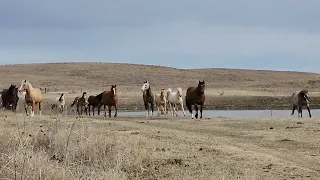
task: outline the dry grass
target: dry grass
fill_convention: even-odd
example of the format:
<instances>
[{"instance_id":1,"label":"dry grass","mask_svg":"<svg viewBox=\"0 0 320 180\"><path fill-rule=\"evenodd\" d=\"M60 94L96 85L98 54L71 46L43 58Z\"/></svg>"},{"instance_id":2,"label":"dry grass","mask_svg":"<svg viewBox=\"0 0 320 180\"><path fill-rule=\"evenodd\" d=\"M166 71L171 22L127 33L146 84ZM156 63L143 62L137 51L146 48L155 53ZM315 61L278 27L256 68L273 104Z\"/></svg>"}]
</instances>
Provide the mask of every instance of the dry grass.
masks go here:
<instances>
[{"instance_id":1,"label":"dry grass","mask_svg":"<svg viewBox=\"0 0 320 180\"><path fill-rule=\"evenodd\" d=\"M218 118L196 121L188 119L167 119L163 118L150 120L143 118L123 118L102 120L102 117L77 119L71 117L54 120L45 116L26 119L20 114L15 115L9 112L1 112L0 121L0 177L10 179L141 179L289 179L316 179L320 176L319 166L320 155L318 150L320 142L319 125L315 119L311 119L281 118L236 119Z\"/></svg>"},{"instance_id":2,"label":"dry grass","mask_svg":"<svg viewBox=\"0 0 320 180\"><path fill-rule=\"evenodd\" d=\"M157 66L110 63L53 63L49 64L8 65L0 65L0 87L8 87L11 83L19 85L22 79L27 79L36 87L48 87L53 91L66 91L70 92L74 91L79 92L82 87L82 91L99 91L110 88L111 84L116 84L120 92L135 92L140 90L143 80L149 80L152 87L160 89L169 87L173 88L179 86L185 89L190 86L197 85L198 80L206 80L207 88L214 90L214 94L218 94L217 90L236 90L259 91L267 91L274 92L281 91L285 92L289 90L302 88L319 89L320 85L320 74L299 72L272 71L252 70L222 69L192 69L188 70Z\"/></svg>"}]
</instances>

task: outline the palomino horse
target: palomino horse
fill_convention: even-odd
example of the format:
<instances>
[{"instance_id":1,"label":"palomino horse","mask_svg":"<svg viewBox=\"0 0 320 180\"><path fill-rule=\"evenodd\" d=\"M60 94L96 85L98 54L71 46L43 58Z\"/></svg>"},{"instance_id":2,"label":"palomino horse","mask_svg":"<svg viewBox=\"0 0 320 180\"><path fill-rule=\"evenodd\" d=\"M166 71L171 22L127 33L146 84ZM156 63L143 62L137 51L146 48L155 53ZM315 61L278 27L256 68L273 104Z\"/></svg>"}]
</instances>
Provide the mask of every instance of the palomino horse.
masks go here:
<instances>
[{"instance_id":1,"label":"palomino horse","mask_svg":"<svg viewBox=\"0 0 320 180\"><path fill-rule=\"evenodd\" d=\"M143 99L146 112L146 117L147 119L149 115L150 117L150 112L149 103L151 107L151 117L153 117L154 107L155 99L155 95L152 91L150 85L148 81L145 81L141 89L141 90L143 93Z\"/></svg>"},{"instance_id":2,"label":"palomino horse","mask_svg":"<svg viewBox=\"0 0 320 180\"><path fill-rule=\"evenodd\" d=\"M85 109L87 105L86 96L87 93L85 92L84 91L81 97L79 97L79 96L75 98L72 104L71 105L72 108L76 103L77 111L77 116L81 117L82 115L83 110L84 112L84 107ZM80 106L80 111L79 109Z\"/></svg>"},{"instance_id":3,"label":"palomino horse","mask_svg":"<svg viewBox=\"0 0 320 180\"><path fill-rule=\"evenodd\" d=\"M167 110L166 104L167 106L167 100L166 96L165 89L161 89L161 90L160 94L155 94L155 100L157 108L158 114L159 117L160 115L160 110L162 115L163 114L167 115L166 108Z\"/></svg>"},{"instance_id":4,"label":"palomino horse","mask_svg":"<svg viewBox=\"0 0 320 180\"><path fill-rule=\"evenodd\" d=\"M309 106L310 103L308 95L308 90L300 90L302 91L297 91L292 94L292 101L293 105L292 114L290 115L294 115L294 112L296 108L298 112L298 118L300 113L302 119L302 107L306 107L309 113L309 117L312 118Z\"/></svg>"},{"instance_id":5,"label":"palomino horse","mask_svg":"<svg viewBox=\"0 0 320 180\"><path fill-rule=\"evenodd\" d=\"M192 106L193 104L196 112L195 116L197 120L198 116L198 105L200 105L200 114L201 112L200 120L202 117L202 113L203 107L205 100L205 92L204 94L205 88L205 82L200 80L197 87L190 87L187 89L186 96L186 105L188 108L188 109L192 116L192 120L194 118L193 115L192 110Z\"/></svg>"},{"instance_id":6,"label":"palomino horse","mask_svg":"<svg viewBox=\"0 0 320 180\"><path fill-rule=\"evenodd\" d=\"M31 106L31 117L35 116L34 115L34 110L36 105L38 104L39 108L39 114L41 117L41 106L43 97L40 89L38 88L33 88L31 84L26 80L22 80L21 83L21 85L19 89L19 92L26 91L25 98L25 108L26 114L28 117L27 108L29 106Z\"/></svg>"},{"instance_id":7,"label":"palomino horse","mask_svg":"<svg viewBox=\"0 0 320 180\"><path fill-rule=\"evenodd\" d=\"M178 116L178 112L177 114L176 107L178 110L178 106L176 105L180 105L181 107L182 112L183 110L183 114L185 117L185 113L183 103L184 105L182 95L183 95L182 91L182 87L181 89L180 87L176 89L179 91L175 92L172 92L171 88L168 88L167 95L167 99L170 110L172 114L173 117L175 113L177 117ZM172 110L173 108L173 112Z\"/></svg>"},{"instance_id":8,"label":"palomino horse","mask_svg":"<svg viewBox=\"0 0 320 180\"><path fill-rule=\"evenodd\" d=\"M4 108L9 109L11 105L12 112L13 111L15 111L18 103L19 98L18 95L18 88L16 88L16 86L11 84L11 85L8 89L4 89L1 94L2 94L1 98L2 100L2 104Z\"/></svg>"},{"instance_id":9,"label":"palomino horse","mask_svg":"<svg viewBox=\"0 0 320 180\"><path fill-rule=\"evenodd\" d=\"M104 91L102 94L102 103L104 106L104 117L106 117L106 105L108 106L109 116L111 119L111 107L114 106L115 108L115 112L114 117L117 117L117 109L118 97L117 92L116 85L112 85L110 91Z\"/></svg>"},{"instance_id":10,"label":"palomino horse","mask_svg":"<svg viewBox=\"0 0 320 180\"><path fill-rule=\"evenodd\" d=\"M102 94L104 93L101 93L97 95L96 96L92 95L88 97L88 104L89 102L88 107L89 115L90 117L90 106L92 106L92 109L93 117L95 112L94 110L96 106L98 109L98 115L100 115L100 108L102 105Z\"/></svg>"}]
</instances>

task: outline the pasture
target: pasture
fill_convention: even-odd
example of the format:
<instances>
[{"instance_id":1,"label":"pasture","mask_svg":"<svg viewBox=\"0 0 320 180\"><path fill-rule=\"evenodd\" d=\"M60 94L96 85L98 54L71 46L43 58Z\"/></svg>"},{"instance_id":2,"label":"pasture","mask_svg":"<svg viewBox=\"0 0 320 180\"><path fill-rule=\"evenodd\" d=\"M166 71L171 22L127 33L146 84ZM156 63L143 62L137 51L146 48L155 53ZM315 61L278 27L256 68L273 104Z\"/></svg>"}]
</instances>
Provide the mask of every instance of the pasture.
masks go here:
<instances>
[{"instance_id":1,"label":"pasture","mask_svg":"<svg viewBox=\"0 0 320 180\"><path fill-rule=\"evenodd\" d=\"M162 179L317 179L320 175L319 163L320 129L319 116L307 117L307 111L303 110L304 118L298 118L296 114L291 117L293 91L308 89L308 98L303 93L301 98L310 104L311 112L320 105L320 75L312 73L217 69L185 70L155 66L99 63L60 63L52 64L16 65L0 66L0 85L7 89L11 84L19 85L26 83L24 89L31 87L39 88L39 92L46 88L47 92L40 94L42 116L39 116L38 106L35 110L35 116L27 117L24 111L23 97L19 97L16 114L9 110L0 110L0 178L17 179ZM205 111L218 109L284 109L288 111L287 116L278 117L266 116L251 118L229 118L207 113ZM100 115L88 116L82 113L83 118L76 118L76 107L82 108L88 103L86 98L100 94L99 98L106 106L117 106L119 116L113 117L117 111L112 107L111 117L103 117L104 112L102 106ZM178 117L172 117L171 112L166 116L157 117L157 104L168 107L165 101L173 103L183 102L186 117L181 111ZM192 119L187 107L189 104L201 102L198 98L204 91L205 97L203 119ZM123 111L146 111L144 106L149 103L154 105L153 117L146 117L149 113L139 116L122 116ZM57 103L57 98L62 97L63 92L63 105L66 109L62 116L50 116L52 104ZM296 108L300 107L300 95L296 95ZM32 86L21 80L26 78L31 82ZM23 76L24 70L30 72L28 77ZM186 94L191 95L186 104L185 98ZM76 105L71 108L73 101ZM196 88L187 89L192 86Z\"/></svg>"},{"instance_id":2,"label":"pasture","mask_svg":"<svg viewBox=\"0 0 320 180\"><path fill-rule=\"evenodd\" d=\"M316 118L297 119L297 117L279 118L232 119L220 117L200 120L192 120L188 118L157 118L147 119L143 117L120 117L103 120L101 116L89 117L78 119L72 117L53 119L43 114L41 118L36 115L31 120L20 114L15 114L9 111L2 111L0 115L0 130L1 134L0 143L0 177L11 179L146 179L283 179L317 179L320 175L320 156L319 152L320 136L320 125Z\"/></svg>"}]
</instances>

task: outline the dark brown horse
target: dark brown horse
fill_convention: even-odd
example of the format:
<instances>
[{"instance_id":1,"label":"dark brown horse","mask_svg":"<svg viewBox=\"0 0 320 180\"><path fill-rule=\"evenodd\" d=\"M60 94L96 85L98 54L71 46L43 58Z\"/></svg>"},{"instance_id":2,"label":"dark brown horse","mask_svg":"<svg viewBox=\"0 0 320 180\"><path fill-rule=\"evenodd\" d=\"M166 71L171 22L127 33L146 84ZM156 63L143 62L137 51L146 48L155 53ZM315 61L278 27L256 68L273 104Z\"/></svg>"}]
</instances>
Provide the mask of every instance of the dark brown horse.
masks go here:
<instances>
[{"instance_id":1,"label":"dark brown horse","mask_svg":"<svg viewBox=\"0 0 320 180\"><path fill-rule=\"evenodd\" d=\"M18 102L19 99L18 94L18 88L14 85L10 84L12 85L7 89L4 89L1 94L3 95L1 95L3 106L4 108L9 109L10 109L11 107L12 111L16 111L16 109Z\"/></svg>"},{"instance_id":2,"label":"dark brown horse","mask_svg":"<svg viewBox=\"0 0 320 180\"><path fill-rule=\"evenodd\" d=\"M87 103L86 98L86 94L88 93L84 92L83 93L81 97L76 97L71 105L71 107L75 105L76 103L77 109L77 113L79 116L80 117L82 116L82 112L84 111L86 112L85 108L86 108ZM79 108L80 106L80 110Z\"/></svg>"},{"instance_id":3,"label":"dark brown horse","mask_svg":"<svg viewBox=\"0 0 320 180\"><path fill-rule=\"evenodd\" d=\"M111 107L114 106L115 108L115 112L114 117L117 117L117 109L118 97L117 92L116 85L112 85L110 91L104 91L102 94L102 103L104 106L105 115L104 113L105 118L106 116L106 105L108 106L109 116L110 118L111 116Z\"/></svg>"},{"instance_id":4,"label":"dark brown horse","mask_svg":"<svg viewBox=\"0 0 320 180\"><path fill-rule=\"evenodd\" d=\"M144 81L144 83L141 89L141 90L143 93L143 99L146 112L146 117L147 119L149 115L150 117L150 110L149 105L150 103L151 109L151 117L153 117L154 108L155 100L155 95L152 91L150 85L148 81Z\"/></svg>"},{"instance_id":5,"label":"dark brown horse","mask_svg":"<svg viewBox=\"0 0 320 180\"><path fill-rule=\"evenodd\" d=\"M205 100L205 92L204 94L205 88L205 82L200 80L197 87L190 87L187 89L186 96L186 105L188 109L192 116L192 120L194 118L193 115L192 110L192 106L193 104L196 112L195 116L197 120L198 117L198 105L200 105L200 111L201 115L200 116L200 120L202 117L202 112Z\"/></svg>"},{"instance_id":6,"label":"dark brown horse","mask_svg":"<svg viewBox=\"0 0 320 180\"><path fill-rule=\"evenodd\" d=\"M104 93L101 93L96 96L92 95L93 96L89 96L88 101L88 105L89 117L90 115L90 106L92 106L92 111L94 117L94 110L96 106L98 109L98 115L100 115L100 108L102 105L102 94Z\"/></svg>"}]
</instances>

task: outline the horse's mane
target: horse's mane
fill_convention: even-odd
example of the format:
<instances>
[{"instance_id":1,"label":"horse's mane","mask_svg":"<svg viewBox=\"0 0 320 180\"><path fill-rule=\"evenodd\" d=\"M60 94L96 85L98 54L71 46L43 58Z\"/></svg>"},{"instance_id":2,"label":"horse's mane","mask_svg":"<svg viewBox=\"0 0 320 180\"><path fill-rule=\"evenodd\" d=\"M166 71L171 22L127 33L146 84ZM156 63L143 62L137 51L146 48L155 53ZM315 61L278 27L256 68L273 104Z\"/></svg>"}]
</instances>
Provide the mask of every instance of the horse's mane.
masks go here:
<instances>
[{"instance_id":1,"label":"horse's mane","mask_svg":"<svg viewBox=\"0 0 320 180\"><path fill-rule=\"evenodd\" d=\"M300 94L304 94L304 95L308 94L308 90L306 89L303 90L302 91L301 89Z\"/></svg>"},{"instance_id":2,"label":"horse's mane","mask_svg":"<svg viewBox=\"0 0 320 180\"><path fill-rule=\"evenodd\" d=\"M61 94L58 100L60 103L62 100L62 96L63 98L64 94Z\"/></svg>"}]
</instances>

